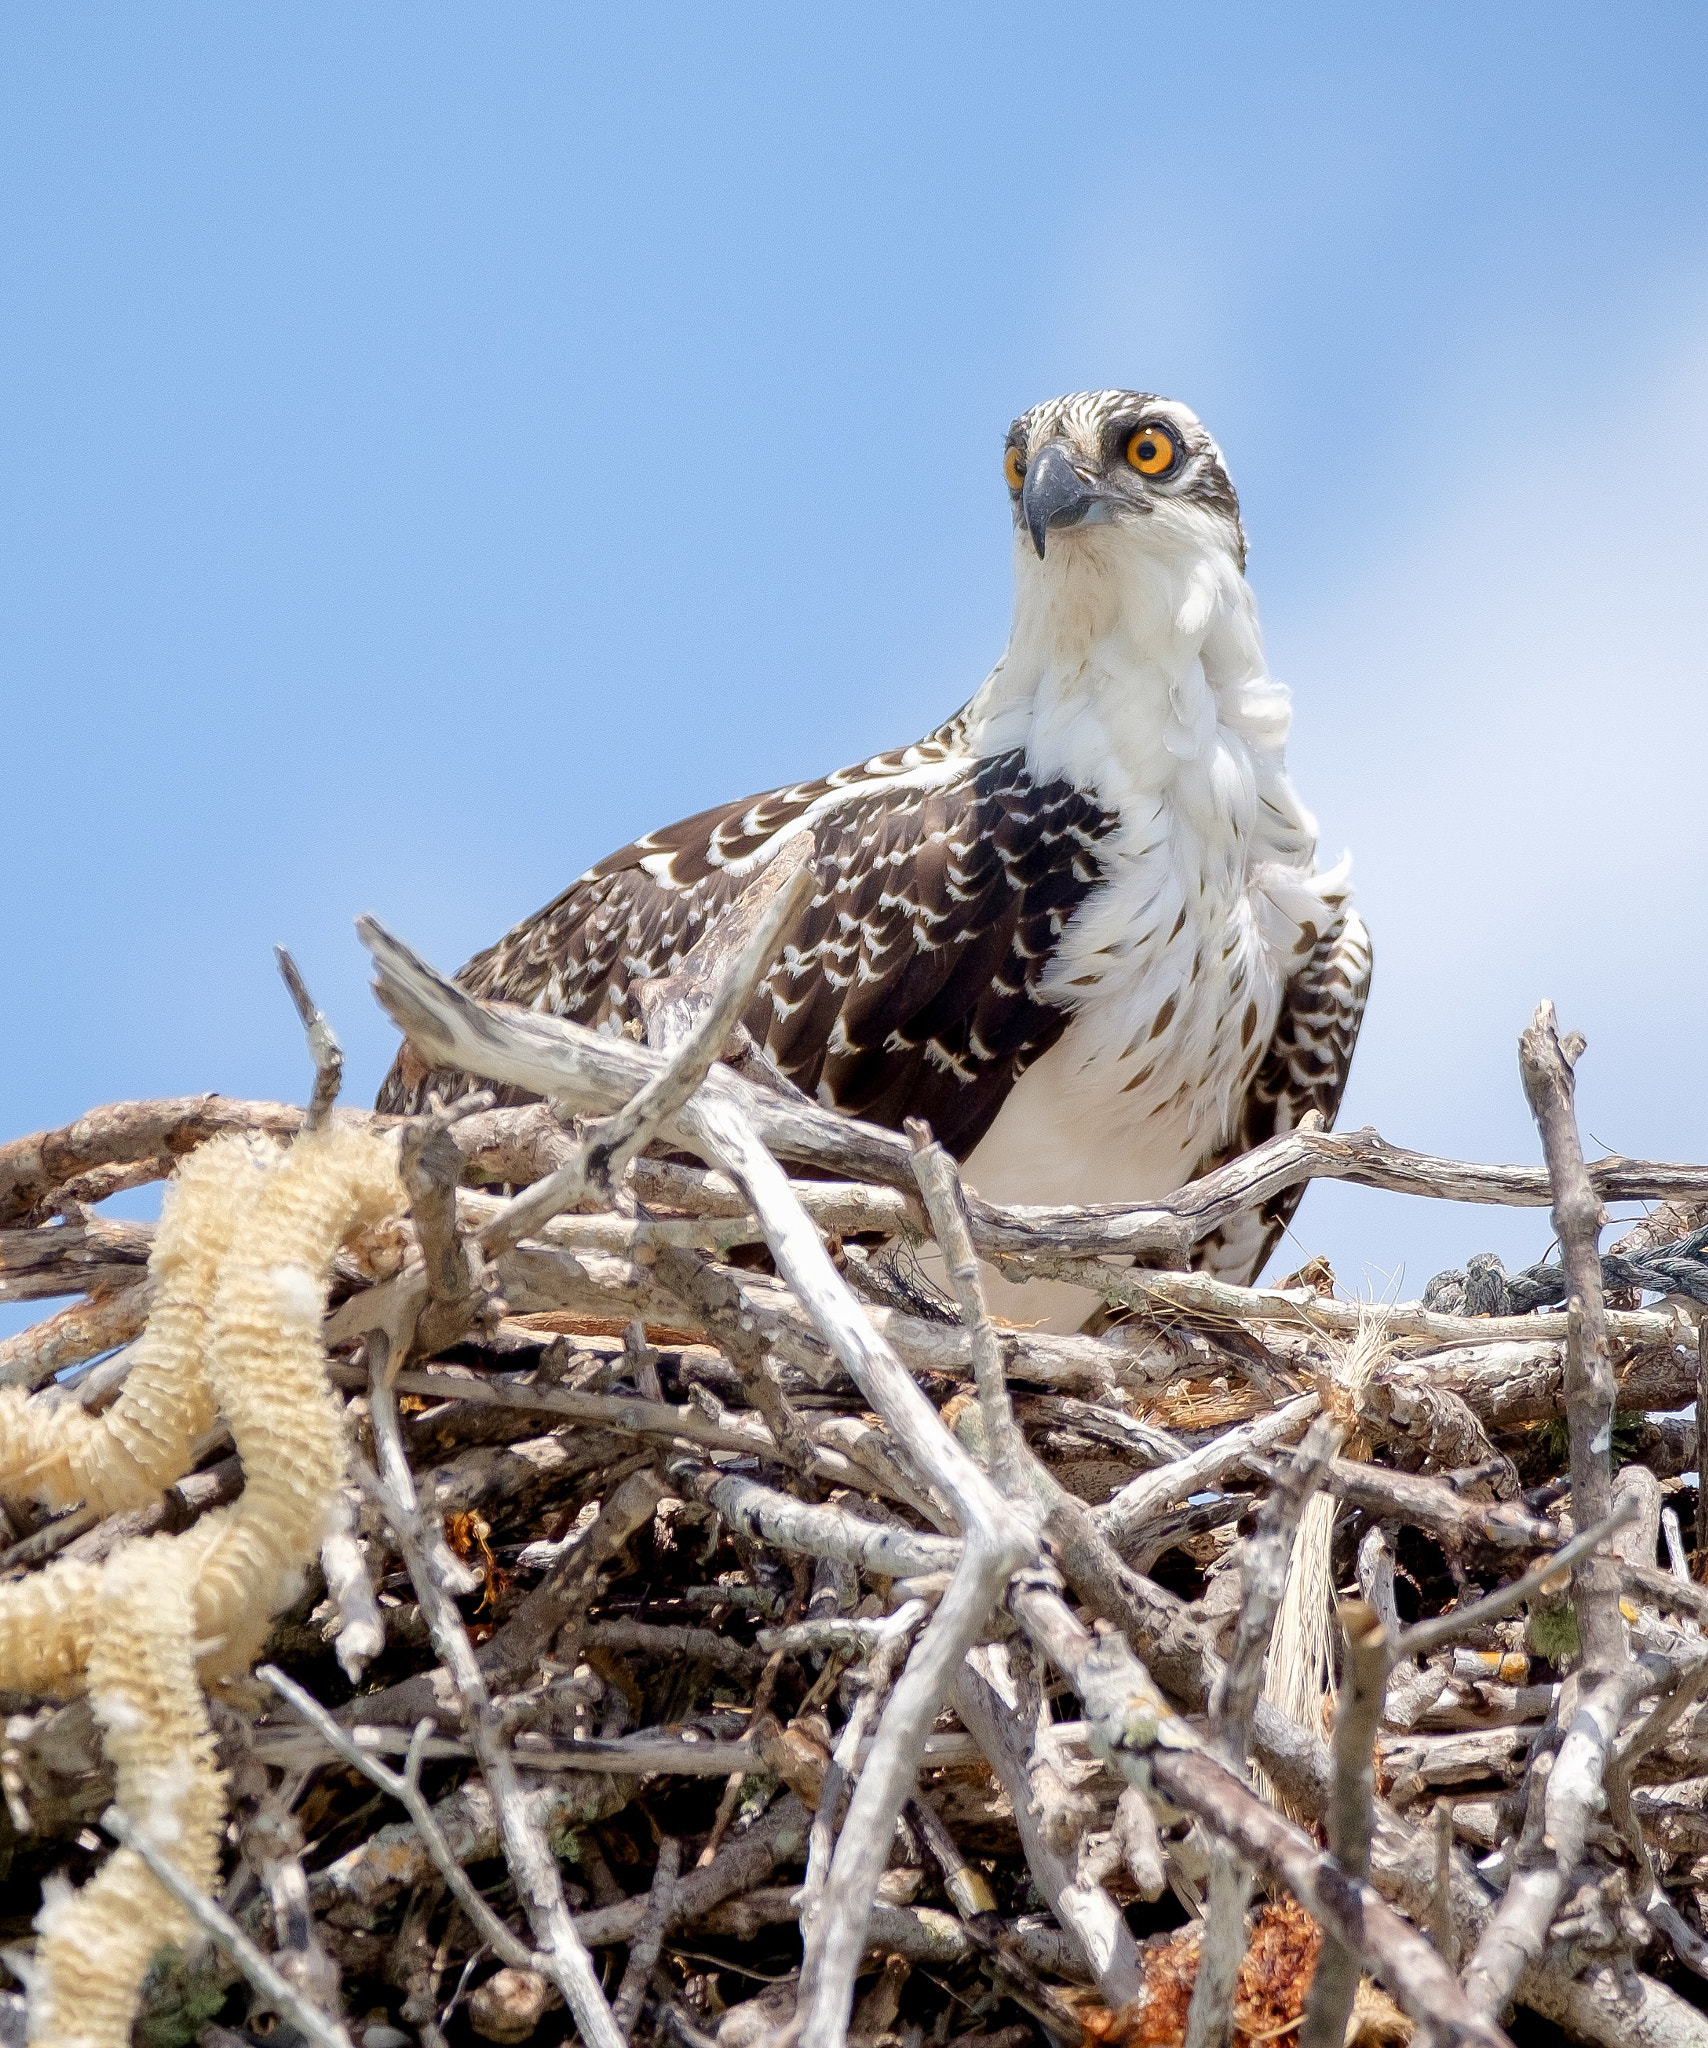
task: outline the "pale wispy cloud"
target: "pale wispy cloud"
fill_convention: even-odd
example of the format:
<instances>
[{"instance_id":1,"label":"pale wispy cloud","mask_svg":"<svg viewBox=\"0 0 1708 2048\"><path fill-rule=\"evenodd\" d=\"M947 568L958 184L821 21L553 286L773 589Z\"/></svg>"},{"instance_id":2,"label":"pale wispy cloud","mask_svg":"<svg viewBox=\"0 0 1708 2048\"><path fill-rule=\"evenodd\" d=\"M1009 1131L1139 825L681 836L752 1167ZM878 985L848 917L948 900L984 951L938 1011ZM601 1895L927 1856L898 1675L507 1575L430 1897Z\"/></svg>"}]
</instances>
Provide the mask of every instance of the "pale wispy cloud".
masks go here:
<instances>
[{"instance_id":1,"label":"pale wispy cloud","mask_svg":"<svg viewBox=\"0 0 1708 2048\"><path fill-rule=\"evenodd\" d=\"M1374 1123L1391 1141L1478 1159L1536 1159L1538 1150L1516 1078L1516 1036L1541 996L1591 1042L1579 1075L1582 1118L1596 1142L1634 1155L1708 1157L1708 1099L1702 1087L1708 983L1708 317L1643 384L1577 399L1515 439L1491 415L1444 422L1436 457L1456 483L1452 508L1271 641L1300 702L1295 763L1322 817L1325 851L1354 848L1360 900L1376 936L1377 982L1342 1126ZM1312 1192L1287 1251L1326 1251L1346 1285L1415 1294L1432 1272L1482 1248L1521 1263L1540 1256L1550 1237L1544 1215L1429 1205L1326 1185Z\"/></svg>"}]
</instances>

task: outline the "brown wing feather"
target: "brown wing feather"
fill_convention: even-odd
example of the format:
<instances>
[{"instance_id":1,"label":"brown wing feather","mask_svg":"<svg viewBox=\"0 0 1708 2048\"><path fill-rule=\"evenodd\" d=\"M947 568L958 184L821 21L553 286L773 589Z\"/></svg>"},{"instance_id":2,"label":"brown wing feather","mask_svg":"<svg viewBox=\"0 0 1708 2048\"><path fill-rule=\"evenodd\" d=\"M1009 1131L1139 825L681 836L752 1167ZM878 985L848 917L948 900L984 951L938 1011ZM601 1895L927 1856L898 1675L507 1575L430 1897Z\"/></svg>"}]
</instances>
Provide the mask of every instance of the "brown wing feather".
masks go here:
<instances>
[{"instance_id":1,"label":"brown wing feather","mask_svg":"<svg viewBox=\"0 0 1708 2048\"><path fill-rule=\"evenodd\" d=\"M1229 1144L1199 1164L1200 1174L1297 1125L1313 1109L1332 1127L1344 1090L1370 987L1373 955L1368 932L1356 914L1349 911L1341 924L1319 940L1306 964L1288 985L1274 1035L1248 1093L1237 1133ZM1199 1244L1195 1263L1220 1277L1244 1285L1256 1280L1305 1192L1302 1183L1235 1217Z\"/></svg>"},{"instance_id":2,"label":"brown wing feather","mask_svg":"<svg viewBox=\"0 0 1708 2048\"><path fill-rule=\"evenodd\" d=\"M1067 919L1099 876L1095 847L1115 822L1093 800L1065 783L1033 784L1019 751L965 764L926 788L897 783L898 770L947 759L949 730L920 746L829 778L706 812L612 855L464 969L458 978L471 992L596 1024L626 1015L633 982L670 972L747 879L728 870L815 806L816 888L745 1022L792 1081L833 1106L891 1126L923 1116L949 1148L964 1157L989 1126L1018 1075L1061 1034L1066 1013L1037 994L1042 970ZM462 1093L468 1077L429 1071L405 1047L379 1095L382 1110L416 1111L431 1092Z\"/></svg>"}]
</instances>

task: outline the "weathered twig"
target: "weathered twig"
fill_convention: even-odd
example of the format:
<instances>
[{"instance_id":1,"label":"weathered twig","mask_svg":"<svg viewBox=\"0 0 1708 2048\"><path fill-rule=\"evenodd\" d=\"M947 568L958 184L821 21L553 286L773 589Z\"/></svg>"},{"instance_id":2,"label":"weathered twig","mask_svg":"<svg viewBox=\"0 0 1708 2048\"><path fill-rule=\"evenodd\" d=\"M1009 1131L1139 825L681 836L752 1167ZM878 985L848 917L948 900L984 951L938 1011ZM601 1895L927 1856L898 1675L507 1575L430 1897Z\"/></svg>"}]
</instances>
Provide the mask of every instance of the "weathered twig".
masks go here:
<instances>
[{"instance_id":1,"label":"weathered twig","mask_svg":"<svg viewBox=\"0 0 1708 2048\"><path fill-rule=\"evenodd\" d=\"M668 1836L659 1843L657 1860L645 1917L631 1947L628 1963L612 2008L617 2027L626 2036L632 2033L640 2012L650 1975L657 1964L670 1919L681 1862L681 1843Z\"/></svg>"},{"instance_id":2,"label":"weathered twig","mask_svg":"<svg viewBox=\"0 0 1708 2048\"><path fill-rule=\"evenodd\" d=\"M693 1107L692 1130L736 1182L766 1227L767 1241L784 1279L808 1308L839 1361L901 1440L928 1480L941 1491L962 1526L965 1548L950 1585L890 1697L874 1750L859 1780L831 1867L823 1911L809 1944L807 1967L814 1970L814 1995L803 2016L803 2048L833 2048L846 2022L872 1894L896 1819L912 1787L920 1746L945 1698L961 1661L985 1624L1013 1570L1036 1550L1037 1522L1001 1495L945 1429L900 1362L865 1318L789 1190L787 1180L738 1110L702 1096Z\"/></svg>"},{"instance_id":3,"label":"weathered twig","mask_svg":"<svg viewBox=\"0 0 1708 2048\"><path fill-rule=\"evenodd\" d=\"M493 1705L462 1619L431 1562L398 1429L395 1400L376 1356L369 1394L376 1441L385 1464L386 1509L440 1657L452 1680L470 1740L494 1801L509 1868L543 1954L544 1968L565 1999L589 2048L621 2048L624 2037L613 2021L586 1948L576 1934L563 1895L557 1865L526 1804L512 1757L500 1734Z\"/></svg>"},{"instance_id":4,"label":"weathered twig","mask_svg":"<svg viewBox=\"0 0 1708 2048\"><path fill-rule=\"evenodd\" d=\"M505 1962L516 1967L544 1970L548 1962L521 1940L492 1911L455 1856L418 1781L432 1723L424 1718L410 1738L404 1770L398 1773L386 1766L368 1745L359 1743L303 1688L275 1666L261 1666L256 1675L276 1692L333 1752L404 1806L442 1877L483 1941Z\"/></svg>"},{"instance_id":5,"label":"weathered twig","mask_svg":"<svg viewBox=\"0 0 1708 2048\"><path fill-rule=\"evenodd\" d=\"M1611 1535L1635 1516L1638 1504L1629 1499L1619 1502L1602 1521L1575 1536L1514 1581L1462 1609L1457 1608L1403 1630L1394 1641L1391 1661L1427 1656L1443 1644L1512 1613L1567 1570L1574 1569L1580 1560L1597 1553Z\"/></svg>"},{"instance_id":6,"label":"weathered twig","mask_svg":"<svg viewBox=\"0 0 1708 2048\"><path fill-rule=\"evenodd\" d=\"M1491 2015L1503 2011L1528 1963L1539 1956L1568 1879L1582 1857L1592 1817L1602 1801L1604 1771L1615 1734L1632 1705L1671 1673L1657 1658L1629 1661L1580 1693L1568 1731L1552 1761L1540 1799L1540 1823L1533 1842L1521 1839L1505 1893L1463 1973L1467 1994L1480 2012Z\"/></svg>"},{"instance_id":7,"label":"weathered twig","mask_svg":"<svg viewBox=\"0 0 1708 2048\"><path fill-rule=\"evenodd\" d=\"M141 1333L153 1293L145 1280L137 1282L75 1303L46 1320L0 1342L0 1386L17 1386L33 1392L60 1374L130 1342Z\"/></svg>"},{"instance_id":8,"label":"weathered twig","mask_svg":"<svg viewBox=\"0 0 1708 2048\"><path fill-rule=\"evenodd\" d=\"M893 1579L952 1572L962 1559L960 1540L867 1520L842 1507L801 1501L736 1474L722 1475L687 1459L672 1464L672 1478L716 1509L732 1527L755 1540L807 1556L838 1558L876 1575Z\"/></svg>"},{"instance_id":9,"label":"weathered twig","mask_svg":"<svg viewBox=\"0 0 1708 2048\"><path fill-rule=\"evenodd\" d=\"M864 1673L864 1683L825 1767L808 1838L806 1870L799 1897L800 1921L805 1951L801 1979L801 2010L809 2009L815 1996L825 1950L823 1942L812 1944L812 1931L824 1912L832 1856L839 1826L845 1824L845 1801L862 1749L869 1747L870 1730L882 1712L911 1639L911 1630L892 1631L876 1645Z\"/></svg>"},{"instance_id":10,"label":"weathered twig","mask_svg":"<svg viewBox=\"0 0 1708 2048\"><path fill-rule=\"evenodd\" d=\"M1211 1700L1211 1732L1217 1751L1234 1772L1243 1770L1267 1654L1285 1591L1296 1532L1305 1507L1321 1483L1343 1433L1336 1423L1318 1416L1294 1457L1285 1461L1260 1514L1241 1563L1242 1594L1232 1652ZM1234 1995L1245 1946L1244 1920L1251 1892L1252 1872L1227 1844L1218 1842L1212 1853L1207 1907L1198 1970L1188 2015L1186 2048L1223 2048L1232 2036Z\"/></svg>"},{"instance_id":11,"label":"weathered twig","mask_svg":"<svg viewBox=\"0 0 1708 2048\"><path fill-rule=\"evenodd\" d=\"M1618 1573L1593 1547L1574 1564L1572 1585L1583 1656L1576 1709L1545 1784L1542 1833L1535 1847L1521 1840L1506 1892L1464 1972L1467 1991L1480 2012L1503 2011L1527 1962L1540 1954L1555 1910L1583 1850L1591 1815L1601 1805L1607 1752L1626 1710L1658 1681L1652 1662L1631 1663L1618 1606ZM1611 1447L1615 1392L1607 1341L1598 1244L1604 1214L1583 1162L1573 1102L1573 1067L1584 1046L1580 1038L1559 1039L1551 1005L1543 1003L1520 1041L1520 1064L1525 1090L1542 1136L1554 1193L1553 1221L1573 1294L1568 1316L1566 1391L1574 1514L1582 1522L1604 1522L1612 1506Z\"/></svg>"},{"instance_id":12,"label":"weathered twig","mask_svg":"<svg viewBox=\"0 0 1708 2048\"><path fill-rule=\"evenodd\" d=\"M1144 1972L1138 1949L1118 1908L1102 1886L1081 1884L1073 1860L1048 1839L1036 1809L1029 1767L1032 1741L1014 1709L996 1688L988 1652L976 1652L963 1666L955 1686L956 1708L1009 1796L1027 1862L1039 1890L1063 1925L1078 1943L1111 2011L1143 1998Z\"/></svg>"},{"instance_id":13,"label":"weathered twig","mask_svg":"<svg viewBox=\"0 0 1708 2048\"><path fill-rule=\"evenodd\" d=\"M1201 1272L1157 1272L1112 1266L1081 1255L997 1253L996 1264L1017 1274L1070 1280L1115 1306L1135 1309L1154 1317L1182 1314L1250 1326L1274 1325L1323 1338L1355 1339L1369 1312L1367 1305L1322 1296L1310 1290L1242 1287ZM1393 1339L1413 1339L1437 1344L1558 1341L1569 1336L1570 1321L1565 1311L1504 1317L1474 1317L1434 1311L1414 1302L1383 1305L1387 1332ZM1681 1325L1671 1311L1629 1310L1605 1313L1605 1334L1632 1345L1660 1345L1676 1339Z\"/></svg>"},{"instance_id":14,"label":"weathered twig","mask_svg":"<svg viewBox=\"0 0 1708 2048\"><path fill-rule=\"evenodd\" d=\"M412 1334L412 1349L425 1356L455 1342L478 1317L481 1298L481 1257L459 1227L456 1190L464 1158L452 1134L452 1124L471 1102L489 1106L491 1097L477 1095L445 1112L413 1120L402 1129L399 1150L399 1174L407 1191L421 1259L421 1279L426 1295Z\"/></svg>"},{"instance_id":15,"label":"weathered twig","mask_svg":"<svg viewBox=\"0 0 1708 2048\"><path fill-rule=\"evenodd\" d=\"M1605 1519L1612 1505L1612 1433L1615 1393L1601 1280L1599 1235L1606 1217L1584 1162L1574 1108L1574 1066L1584 1047L1580 1037L1559 1038L1551 1003L1543 1003L1520 1041L1520 1066L1527 1097L1541 1133L1554 1197L1552 1219L1572 1293L1568 1317L1565 1395L1569 1425L1573 1512L1580 1526ZM1588 1674L1607 1673L1623 1662L1626 1656L1614 1568L1592 1551L1574 1569L1574 1598Z\"/></svg>"},{"instance_id":16,"label":"weathered twig","mask_svg":"<svg viewBox=\"0 0 1708 2048\"><path fill-rule=\"evenodd\" d=\"M319 1129L330 1113L342 1086L343 1056L341 1045L323 1013L317 1007L291 954L281 945L275 947L276 961L304 1029L311 1059L316 1071L315 1085L303 1119L304 1129Z\"/></svg>"},{"instance_id":17,"label":"weathered twig","mask_svg":"<svg viewBox=\"0 0 1708 2048\"><path fill-rule=\"evenodd\" d=\"M1093 1638L1038 1573L1018 1582L1010 1603L1026 1630L1068 1676L1084 1703L1095 1746L1142 1788L1148 1778L1177 1805L1193 1813L1248 1860L1270 1871L1391 1990L1402 2006L1425 2026L1449 2030L1450 2038L1481 2048L1510 2048L1498 2025L1474 2009L1434 1949L1399 1917L1368 1884L1350 1876L1337 1861L1241 1785L1173 1715L1118 1637Z\"/></svg>"},{"instance_id":18,"label":"weathered twig","mask_svg":"<svg viewBox=\"0 0 1708 2048\"><path fill-rule=\"evenodd\" d=\"M1340 1612L1346 1655L1334 1733L1335 1795L1328 1816L1328 1848L1352 1878L1369 1878L1374 1817L1374 1752L1391 1662L1383 1622L1364 1602L1344 1602ZM1310 1991L1298 2048L1342 2048L1358 1985L1361 1964L1357 1954L1326 1930Z\"/></svg>"},{"instance_id":19,"label":"weathered twig","mask_svg":"<svg viewBox=\"0 0 1708 2048\"><path fill-rule=\"evenodd\" d=\"M1100 1530L1117 1549L1123 1549L1135 1539L1148 1519L1168 1506L1211 1485L1255 1456L1302 1433L1321 1404L1316 1394L1305 1394L1255 1421L1224 1432L1201 1450L1139 1476L1095 1512Z\"/></svg>"},{"instance_id":20,"label":"weathered twig","mask_svg":"<svg viewBox=\"0 0 1708 2048\"><path fill-rule=\"evenodd\" d=\"M195 1920L231 1958L265 2002L295 2026L317 2048L353 2048L345 2027L323 2014L290 1983L221 1908L181 1874L148 1834L115 1805L102 1815L102 1827L124 1848L139 1856L154 1878Z\"/></svg>"},{"instance_id":21,"label":"weathered twig","mask_svg":"<svg viewBox=\"0 0 1708 2048\"><path fill-rule=\"evenodd\" d=\"M805 1849L811 1813L799 1796L789 1792L780 1798L748 1830L724 1845L712 1863L679 1877L669 1917L672 1926L692 1922L724 1902L755 1889L780 1865L799 1860ZM649 1901L643 1895L576 1915L575 1926L580 1937L591 1949L633 1940L644 1923Z\"/></svg>"},{"instance_id":22,"label":"weathered twig","mask_svg":"<svg viewBox=\"0 0 1708 2048\"><path fill-rule=\"evenodd\" d=\"M1017 1497L1025 1490L1024 1447L1016 1425L1003 1371L1000 1347L988 1313L960 1177L950 1156L931 1139L928 1126L915 1120L907 1128L915 1148L915 1170L946 1270L971 1339L972 1365L993 1472L1005 1492Z\"/></svg>"}]
</instances>

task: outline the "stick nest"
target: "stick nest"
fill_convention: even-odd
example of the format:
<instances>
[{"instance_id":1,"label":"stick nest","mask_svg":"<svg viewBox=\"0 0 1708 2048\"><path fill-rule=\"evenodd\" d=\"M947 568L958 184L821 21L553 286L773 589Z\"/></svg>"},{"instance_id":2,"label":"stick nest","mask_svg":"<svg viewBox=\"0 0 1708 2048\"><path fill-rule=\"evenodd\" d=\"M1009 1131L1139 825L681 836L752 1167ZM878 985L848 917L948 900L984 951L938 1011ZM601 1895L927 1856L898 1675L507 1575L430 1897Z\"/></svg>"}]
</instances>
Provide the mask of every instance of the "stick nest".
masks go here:
<instances>
[{"instance_id":1,"label":"stick nest","mask_svg":"<svg viewBox=\"0 0 1708 2048\"><path fill-rule=\"evenodd\" d=\"M227 2044L289 2024L370 2048L471 2041L994 2043L1296 2043L1498 2040L1514 1996L1573 2039L1700 2041L1708 1887L1706 1590L1696 1583L1697 1293L1708 1171L1625 1162L1484 1169L1306 1132L1130 1215L990 1210L924 1135L846 1129L741 1071L730 1020L767 934L726 936L728 999L656 1047L485 1013L487 1073L559 1104L467 1102L411 1122L333 1111L336 1049L318 1018L316 1103L124 1102L0 1149L0 1295L66 1304L0 1346L0 1641L5 1949L34 2041ZM1597 1200L1637 1185L1664 1202L1609 1260L1508 1278L1485 1261L1382 1313L1340 1299L1320 1262L1271 1289L1236 1288L1189 1269L1190 1246L1238 1202L1318 1171L1462 1196L1468 1175L1555 1211L1574 1172ZM471 1063L471 1004L374 933L385 998L430 1060ZM978 1260L1083 1286L1090 1335L993 1324L982 1311ZM171 1176L158 1227L101 1216L108 1195ZM1594 1522L1576 1568L1533 1569Z\"/></svg>"}]
</instances>

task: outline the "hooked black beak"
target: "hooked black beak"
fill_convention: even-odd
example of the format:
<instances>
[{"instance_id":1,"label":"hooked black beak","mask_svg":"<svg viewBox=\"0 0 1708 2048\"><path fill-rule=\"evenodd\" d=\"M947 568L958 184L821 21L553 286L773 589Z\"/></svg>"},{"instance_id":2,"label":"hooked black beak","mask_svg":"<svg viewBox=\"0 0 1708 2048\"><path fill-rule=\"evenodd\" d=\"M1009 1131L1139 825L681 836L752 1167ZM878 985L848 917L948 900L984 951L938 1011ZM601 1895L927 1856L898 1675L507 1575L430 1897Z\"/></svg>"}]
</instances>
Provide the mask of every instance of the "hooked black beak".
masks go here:
<instances>
[{"instance_id":1,"label":"hooked black beak","mask_svg":"<svg viewBox=\"0 0 1708 2048\"><path fill-rule=\"evenodd\" d=\"M1082 522L1099 498L1100 492L1078 471L1064 446L1052 441L1027 468L1021 499L1022 514L1039 558L1044 558L1047 533L1052 528L1067 528Z\"/></svg>"}]
</instances>

